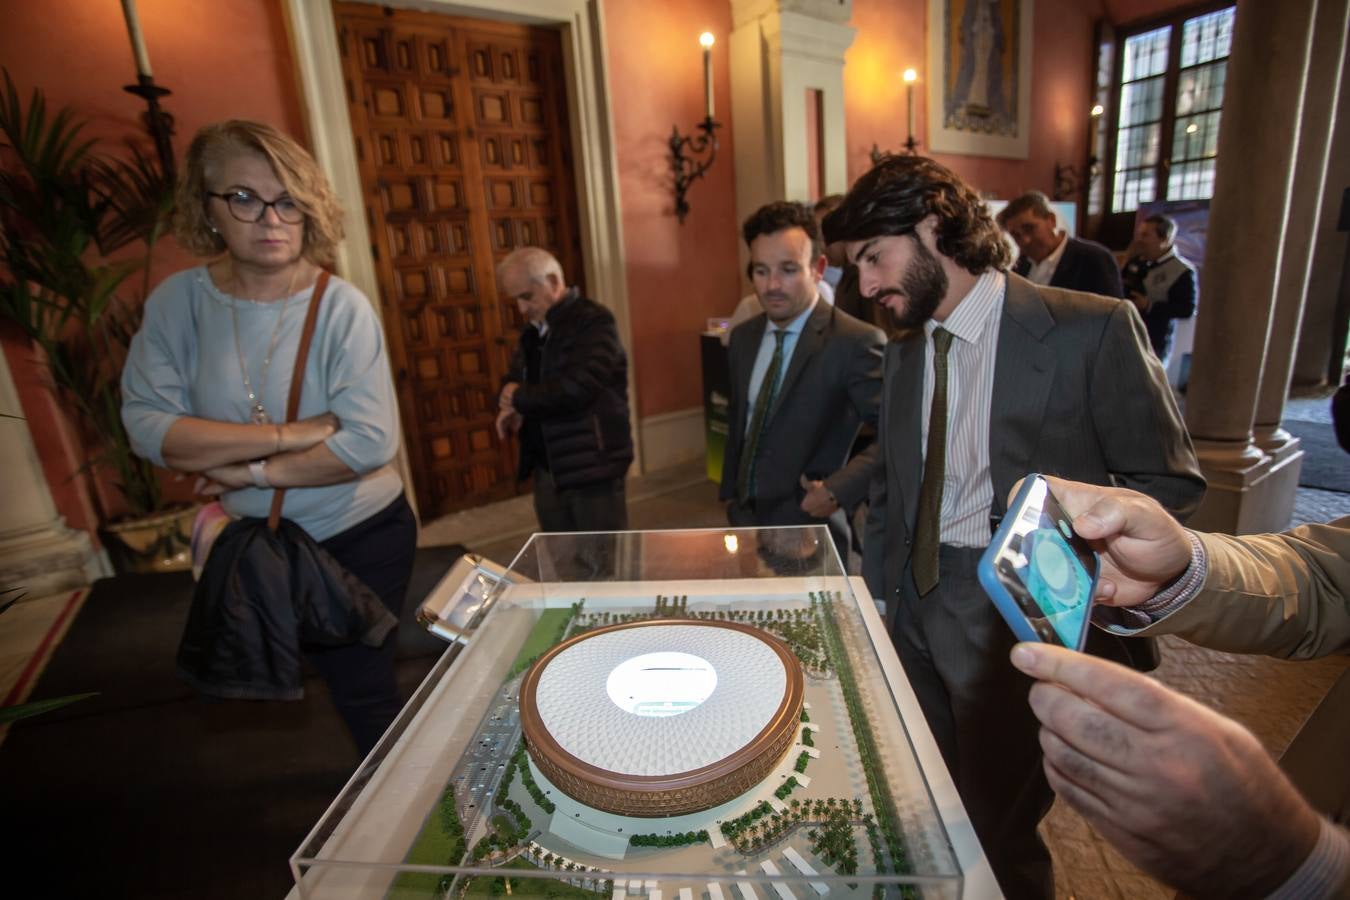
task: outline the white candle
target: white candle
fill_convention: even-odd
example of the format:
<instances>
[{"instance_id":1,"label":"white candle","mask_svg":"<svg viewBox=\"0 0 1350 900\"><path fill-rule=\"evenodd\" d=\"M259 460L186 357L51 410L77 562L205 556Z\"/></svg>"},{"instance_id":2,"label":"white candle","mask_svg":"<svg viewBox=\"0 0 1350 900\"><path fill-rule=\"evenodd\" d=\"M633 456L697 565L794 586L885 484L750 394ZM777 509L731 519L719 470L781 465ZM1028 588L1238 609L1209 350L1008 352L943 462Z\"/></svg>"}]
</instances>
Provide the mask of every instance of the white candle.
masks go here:
<instances>
[{"instance_id":1,"label":"white candle","mask_svg":"<svg viewBox=\"0 0 1350 900\"><path fill-rule=\"evenodd\" d=\"M148 78L152 74L147 51L141 31L134 0L122 0L122 4L127 27L131 42L138 74Z\"/></svg>"},{"instance_id":2,"label":"white candle","mask_svg":"<svg viewBox=\"0 0 1350 900\"><path fill-rule=\"evenodd\" d=\"M700 37L700 43L703 48L703 63L704 75L705 109L706 119L711 120L714 115L713 82L713 72L711 52L711 48L714 42L714 36L709 32L704 32Z\"/></svg>"},{"instance_id":3,"label":"white candle","mask_svg":"<svg viewBox=\"0 0 1350 900\"><path fill-rule=\"evenodd\" d=\"M907 138L913 138L915 133L915 123L913 101L913 87L917 77L916 69L910 68L903 71L902 77L906 85L907 99Z\"/></svg>"}]
</instances>

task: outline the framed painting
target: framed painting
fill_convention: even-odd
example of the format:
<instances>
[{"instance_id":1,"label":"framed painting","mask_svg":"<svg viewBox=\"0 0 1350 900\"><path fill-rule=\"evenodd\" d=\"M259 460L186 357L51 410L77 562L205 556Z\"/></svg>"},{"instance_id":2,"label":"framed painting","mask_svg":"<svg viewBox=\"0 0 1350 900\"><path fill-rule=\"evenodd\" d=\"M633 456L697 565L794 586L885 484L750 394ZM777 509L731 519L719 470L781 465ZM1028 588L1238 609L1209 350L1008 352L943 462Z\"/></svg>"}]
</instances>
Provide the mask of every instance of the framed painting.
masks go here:
<instances>
[{"instance_id":1,"label":"framed painting","mask_svg":"<svg viewBox=\"0 0 1350 900\"><path fill-rule=\"evenodd\" d=\"M929 75L928 79L929 149L936 152L1026 159L1029 150L1032 32L1034 0L929 0Z\"/></svg>"}]
</instances>

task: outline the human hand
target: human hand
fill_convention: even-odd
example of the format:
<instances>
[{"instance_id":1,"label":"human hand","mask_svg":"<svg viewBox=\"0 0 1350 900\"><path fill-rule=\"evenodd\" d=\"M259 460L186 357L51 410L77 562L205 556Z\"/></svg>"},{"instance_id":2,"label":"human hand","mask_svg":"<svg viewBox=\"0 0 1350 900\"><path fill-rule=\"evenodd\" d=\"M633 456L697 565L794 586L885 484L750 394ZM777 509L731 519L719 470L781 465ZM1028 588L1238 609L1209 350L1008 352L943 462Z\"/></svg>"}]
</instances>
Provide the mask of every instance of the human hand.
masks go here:
<instances>
[{"instance_id":1,"label":"human hand","mask_svg":"<svg viewBox=\"0 0 1350 900\"><path fill-rule=\"evenodd\" d=\"M234 463L205 470L200 473L194 485L194 493L201 496L215 497L243 487L253 486L254 482L247 463Z\"/></svg>"},{"instance_id":2,"label":"human hand","mask_svg":"<svg viewBox=\"0 0 1350 900\"><path fill-rule=\"evenodd\" d=\"M518 432L524 419L520 414L510 410L503 409L498 412L495 423L497 436L503 441L510 435Z\"/></svg>"},{"instance_id":3,"label":"human hand","mask_svg":"<svg viewBox=\"0 0 1350 900\"><path fill-rule=\"evenodd\" d=\"M513 403L514 394L519 387L519 383L509 382L503 386L499 395L499 408L504 411L516 412Z\"/></svg>"},{"instance_id":4,"label":"human hand","mask_svg":"<svg viewBox=\"0 0 1350 900\"><path fill-rule=\"evenodd\" d=\"M1084 484L1046 475L1051 492L1074 521L1074 530L1099 553L1102 565L1094 600L1105 605L1128 607L1138 605L1154 597L1184 572L1190 563L1191 545L1185 530L1156 500L1133 490ZM1021 484L1021 480L1014 486L1009 499L1015 496Z\"/></svg>"},{"instance_id":5,"label":"human hand","mask_svg":"<svg viewBox=\"0 0 1350 900\"><path fill-rule=\"evenodd\" d=\"M303 451L325 441L340 429L340 420L330 411L321 414L278 426L282 432L277 452Z\"/></svg>"},{"instance_id":6,"label":"human hand","mask_svg":"<svg viewBox=\"0 0 1350 900\"><path fill-rule=\"evenodd\" d=\"M835 512L839 507L838 501L834 496L825 486L823 481L809 479L803 474L800 478L800 483L806 493L800 505L801 509L809 515L818 518L827 518Z\"/></svg>"},{"instance_id":7,"label":"human hand","mask_svg":"<svg viewBox=\"0 0 1350 900\"><path fill-rule=\"evenodd\" d=\"M1208 708L1120 665L1049 644L1019 643L1011 652L1012 665L1039 681L1030 689L1030 706L1042 725L1040 740L1049 785L1124 856L1152 876L1194 896L1266 896L1286 880L1311 852L1320 831L1320 817L1304 800L1248 730Z\"/></svg>"}]
</instances>

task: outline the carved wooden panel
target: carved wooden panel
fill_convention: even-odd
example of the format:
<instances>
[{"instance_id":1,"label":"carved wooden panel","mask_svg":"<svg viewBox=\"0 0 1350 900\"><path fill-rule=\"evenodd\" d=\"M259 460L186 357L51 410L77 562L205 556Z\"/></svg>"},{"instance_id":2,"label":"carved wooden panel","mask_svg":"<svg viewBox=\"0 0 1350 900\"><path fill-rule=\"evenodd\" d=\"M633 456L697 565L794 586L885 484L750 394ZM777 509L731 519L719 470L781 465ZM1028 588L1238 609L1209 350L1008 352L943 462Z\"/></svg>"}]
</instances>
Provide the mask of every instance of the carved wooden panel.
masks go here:
<instances>
[{"instance_id":1,"label":"carved wooden panel","mask_svg":"<svg viewBox=\"0 0 1350 900\"><path fill-rule=\"evenodd\" d=\"M386 327L415 489L424 518L514 494L517 446L495 436L496 396L523 321L512 303L499 296L494 265L515 247L543 245L559 258L571 283L580 284L582 275L559 33L550 29L392 9L359 3L336 3L342 60L379 280L386 310Z\"/></svg>"}]
</instances>

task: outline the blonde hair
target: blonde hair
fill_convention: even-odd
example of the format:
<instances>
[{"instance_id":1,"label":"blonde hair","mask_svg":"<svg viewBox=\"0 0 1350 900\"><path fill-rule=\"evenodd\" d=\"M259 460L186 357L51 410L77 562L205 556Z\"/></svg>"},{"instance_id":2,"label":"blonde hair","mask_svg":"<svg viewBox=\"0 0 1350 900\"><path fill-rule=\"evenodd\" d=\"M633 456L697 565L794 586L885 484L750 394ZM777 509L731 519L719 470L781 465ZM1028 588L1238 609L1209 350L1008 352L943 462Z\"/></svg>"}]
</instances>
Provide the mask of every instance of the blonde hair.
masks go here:
<instances>
[{"instance_id":1,"label":"blonde hair","mask_svg":"<svg viewBox=\"0 0 1350 900\"><path fill-rule=\"evenodd\" d=\"M290 196L305 212L302 254L318 265L331 264L337 246L343 238L343 212L325 176L311 155L292 139L266 124L245 120L228 120L203 127L195 136L189 148L176 192L175 233L186 248L198 256L215 256L227 250L224 241L212 228L206 213L208 173L214 175L226 158L239 153L254 152L264 157Z\"/></svg>"}]
</instances>

